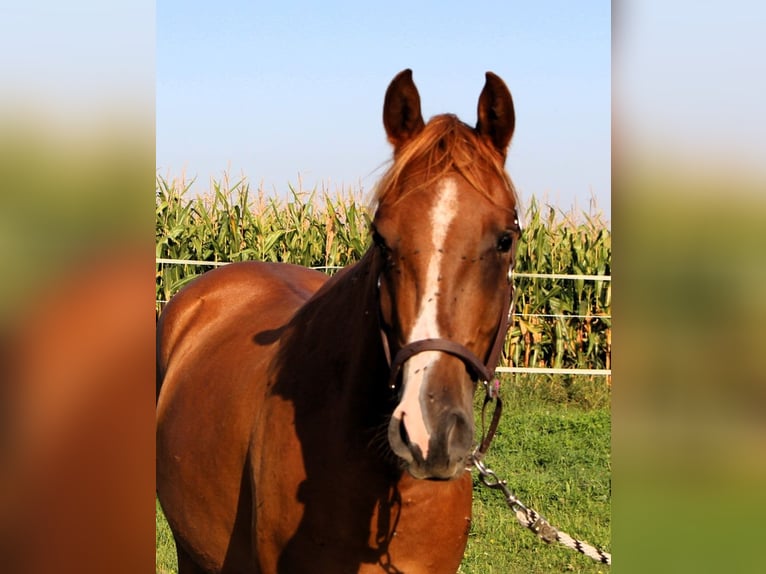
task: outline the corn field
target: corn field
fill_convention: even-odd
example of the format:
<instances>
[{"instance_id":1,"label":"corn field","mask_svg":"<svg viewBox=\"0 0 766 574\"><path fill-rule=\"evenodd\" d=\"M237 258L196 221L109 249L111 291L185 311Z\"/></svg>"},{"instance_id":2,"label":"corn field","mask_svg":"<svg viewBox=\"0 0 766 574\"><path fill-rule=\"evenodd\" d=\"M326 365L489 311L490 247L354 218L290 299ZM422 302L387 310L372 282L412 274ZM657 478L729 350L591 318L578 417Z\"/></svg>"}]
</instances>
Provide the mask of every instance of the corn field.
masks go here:
<instances>
[{"instance_id":1,"label":"corn field","mask_svg":"<svg viewBox=\"0 0 766 574\"><path fill-rule=\"evenodd\" d=\"M221 181L212 181L210 193L197 196L188 193L190 184L158 177L156 185L156 258L226 262L254 260L292 263L329 271L356 262L366 250L370 241L368 226L371 214L359 191L353 190L330 194L289 189L287 200L265 195L261 189L252 195L249 183L244 179L231 183L226 177ZM505 358L517 366L567 368L611 368L611 281L515 277L515 317L506 341ZM579 213L562 214L550 206L541 207L533 198L522 218L524 229L517 256L516 273L611 275L611 232L600 217ZM158 263L156 278L157 310L186 283L213 267L200 265Z\"/></svg>"}]
</instances>

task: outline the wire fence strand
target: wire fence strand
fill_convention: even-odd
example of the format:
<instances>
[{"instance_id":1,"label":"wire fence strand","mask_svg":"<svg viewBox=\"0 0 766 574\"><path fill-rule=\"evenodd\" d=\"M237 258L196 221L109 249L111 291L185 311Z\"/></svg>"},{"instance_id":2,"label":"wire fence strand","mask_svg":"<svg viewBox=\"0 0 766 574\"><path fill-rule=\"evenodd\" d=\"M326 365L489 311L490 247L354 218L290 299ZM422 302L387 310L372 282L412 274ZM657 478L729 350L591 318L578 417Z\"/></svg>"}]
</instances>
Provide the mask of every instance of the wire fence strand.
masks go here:
<instances>
[{"instance_id":1,"label":"wire fence strand","mask_svg":"<svg viewBox=\"0 0 766 574\"><path fill-rule=\"evenodd\" d=\"M501 367L496 368L496 373L581 375L588 376L611 376L611 369L559 368L535 367ZM563 274L551 274L514 272L513 277L519 278L599 281L611 281L611 275ZM611 314L584 315L580 314L537 314L515 313L524 319L535 318L584 319L594 319L611 320ZM156 258L156 264L209 266L213 267L224 266L235 262L217 261L187 260L182 259ZM339 270L344 266L315 266L310 269L319 270ZM157 299L156 304L164 305L167 301Z\"/></svg>"}]
</instances>

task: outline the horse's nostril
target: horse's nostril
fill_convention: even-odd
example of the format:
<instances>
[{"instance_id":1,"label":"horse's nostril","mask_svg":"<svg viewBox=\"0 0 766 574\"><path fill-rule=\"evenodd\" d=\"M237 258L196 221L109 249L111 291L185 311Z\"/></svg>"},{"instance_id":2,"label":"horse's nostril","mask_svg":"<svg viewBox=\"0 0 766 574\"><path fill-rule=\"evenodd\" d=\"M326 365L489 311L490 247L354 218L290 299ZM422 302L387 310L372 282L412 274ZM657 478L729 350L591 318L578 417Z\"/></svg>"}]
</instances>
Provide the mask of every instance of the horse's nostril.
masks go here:
<instances>
[{"instance_id":1,"label":"horse's nostril","mask_svg":"<svg viewBox=\"0 0 766 574\"><path fill-rule=\"evenodd\" d=\"M393 453L408 463L412 462L414 458L410 448L410 439L404 424L404 415L400 416L392 416L388 426L388 441Z\"/></svg>"},{"instance_id":2,"label":"horse's nostril","mask_svg":"<svg viewBox=\"0 0 766 574\"><path fill-rule=\"evenodd\" d=\"M450 420L447 432L448 444L451 450L455 449L459 452L470 448L473 440L473 435L472 424L464 414L456 411L450 418Z\"/></svg>"},{"instance_id":3,"label":"horse's nostril","mask_svg":"<svg viewBox=\"0 0 766 574\"><path fill-rule=\"evenodd\" d=\"M404 418L402 418L399 424L399 434L401 441L402 439L403 444L408 445L410 444L409 439L406 428L404 422Z\"/></svg>"}]
</instances>

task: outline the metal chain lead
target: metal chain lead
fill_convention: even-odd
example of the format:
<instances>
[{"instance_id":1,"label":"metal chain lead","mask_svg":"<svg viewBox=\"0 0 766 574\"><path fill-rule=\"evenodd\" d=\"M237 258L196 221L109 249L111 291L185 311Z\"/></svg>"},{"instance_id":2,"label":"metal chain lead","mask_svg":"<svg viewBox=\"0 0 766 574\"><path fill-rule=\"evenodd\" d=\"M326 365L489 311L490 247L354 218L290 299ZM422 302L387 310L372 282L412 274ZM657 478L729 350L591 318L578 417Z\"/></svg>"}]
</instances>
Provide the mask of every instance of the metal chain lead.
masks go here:
<instances>
[{"instance_id":1,"label":"metal chain lead","mask_svg":"<svg viewBox=\"0 0 766 574\"><path fill-rule=\"evenodd\" d=\"M524 505L509 489L505 480L501 480L494 471L485 466L480 457L473 456L473 466L479 471L481 483L490 488L501 490L509 507L514 513L519 523L530 530L548 544L556 541L569 548L577 551L600 563L611 565L611 554L580 540L574 538L550 525L547 520L536 511Z\"/></svg>"}]
</instances>

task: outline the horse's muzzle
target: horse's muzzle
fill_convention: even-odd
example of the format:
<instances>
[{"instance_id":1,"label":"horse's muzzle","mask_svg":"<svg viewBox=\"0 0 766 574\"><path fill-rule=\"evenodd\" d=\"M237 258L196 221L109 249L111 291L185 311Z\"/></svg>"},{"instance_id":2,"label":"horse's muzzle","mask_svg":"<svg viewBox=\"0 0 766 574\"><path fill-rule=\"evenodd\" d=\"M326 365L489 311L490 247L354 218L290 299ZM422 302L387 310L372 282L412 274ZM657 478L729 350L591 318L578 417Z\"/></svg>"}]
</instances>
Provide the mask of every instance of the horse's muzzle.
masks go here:
<instances>
[{"instance_id":1,"label":"horse's muzzle","mask_svg":"<svg viewBox=\"0 0 766 574\"><path fill-rule=\"evenodd\" d=\"M455 478L465 470L471 450L473 435L473 420L457 408L441 416L436 427L436 431L429 439L427 457L423 455L421 448L410 440L404 419L392 415L388 429L388 439L393 452L403 460L409 473L414 477L420 479L436 479L443 480Z\"/></svg>"}]
</instances>

